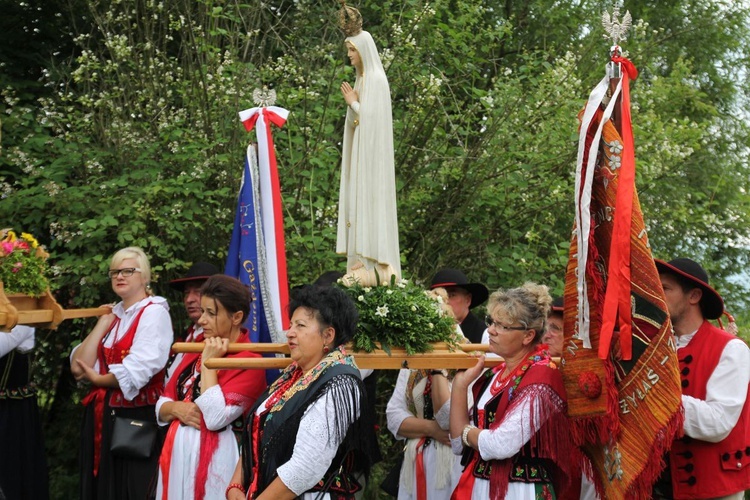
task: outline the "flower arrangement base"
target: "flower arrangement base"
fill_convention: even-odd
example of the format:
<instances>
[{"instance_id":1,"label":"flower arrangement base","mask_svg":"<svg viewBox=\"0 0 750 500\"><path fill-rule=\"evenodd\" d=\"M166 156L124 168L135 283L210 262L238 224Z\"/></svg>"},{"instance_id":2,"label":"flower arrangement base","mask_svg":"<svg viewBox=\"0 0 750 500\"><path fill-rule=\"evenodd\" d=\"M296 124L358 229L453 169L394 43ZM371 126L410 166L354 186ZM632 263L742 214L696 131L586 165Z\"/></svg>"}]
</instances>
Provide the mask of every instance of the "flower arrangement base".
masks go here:
<instances>
[{"instance_id":1,"label":"flower arrangement base","mask_svg":"<svg viewBox=\"0 0 750 500\"><path fill-rule=\"evenodd\" d=\"M15 293L13 294L6 294L6 296L10 302L16 309L18 311L26 311L38 309L38 297L28 295L19 293Z\"/></svg>"},{"instance_id":2,"label":"flower arrangement base","mask_svg":"<svg viewBox=\"0 0 750 500\"><path fill-rule=\"evenodd\" d=\"M6 294L0 281L0 330L9 331L18 324L28 325L37 327L55 329L64 318L63 309L56 301L48 289L39 297L30 296L25 294Z\"/></svg>"}]
</instances>

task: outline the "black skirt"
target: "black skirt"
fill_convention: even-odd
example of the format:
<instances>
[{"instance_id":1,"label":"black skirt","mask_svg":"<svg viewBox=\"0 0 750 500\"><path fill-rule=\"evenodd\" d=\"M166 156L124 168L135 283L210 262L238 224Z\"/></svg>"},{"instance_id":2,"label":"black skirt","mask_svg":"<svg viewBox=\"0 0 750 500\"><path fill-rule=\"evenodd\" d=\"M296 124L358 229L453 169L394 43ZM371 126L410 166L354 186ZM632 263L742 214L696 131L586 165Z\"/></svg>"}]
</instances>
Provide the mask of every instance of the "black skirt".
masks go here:
<instances>
[{"instance_id":1,"label":"black skirt","mask_svg":"<svg viewBox=\"0 0 750 500\"><path fill-rule=\"evenodd\" d=\"M155 409L153 405L134 408L110 408L105 402L102 426L101 452L98 475L95 477L93 473L94 463L94 404L88 405L85 410L82 430L80 484L82 500L143 500L153 498L158 477L158 463L161 447L161 440L156 442L149 459L130 459L112 456L109 450L114 419L115 415L136 419L156 422Z\"/></svg>"},{"instance_id":2,"label":"black skirt","mask_svg":"<svg viewBox=\"0 0 750 500\"><path fill-rule=\"evenodd\" d=\"M49 498L48 474L40 419L35 392L29 384L29 356L13 351L0 359L0 490L8 500L45 500Z\"/></svg>"}]
</instances>

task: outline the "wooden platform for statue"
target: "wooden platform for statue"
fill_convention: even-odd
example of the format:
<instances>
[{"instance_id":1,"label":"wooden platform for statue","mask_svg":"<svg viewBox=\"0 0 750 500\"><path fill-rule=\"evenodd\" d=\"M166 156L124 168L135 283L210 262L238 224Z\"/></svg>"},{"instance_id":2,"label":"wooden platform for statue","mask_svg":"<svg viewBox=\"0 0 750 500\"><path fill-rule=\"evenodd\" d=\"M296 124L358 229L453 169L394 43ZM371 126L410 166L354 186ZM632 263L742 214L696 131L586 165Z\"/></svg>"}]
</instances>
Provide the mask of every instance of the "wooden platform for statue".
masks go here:
<instances>
[{"instance_id":1,"label":"wooden platform for statue","mask_svg":"<svg viewBox=\"0 0 750 500\"><path fill-rule=\"evenodd\" d=\"M9 331L18 324L32 326L40 328L56 329L63 320L98 316L108 313L109 308L64 309L59 305L48 289L41 297L35 297L23 294L5 294L3 286L0 281L0 331Z\"/></svg>"},{"instance_id":2,"label":"wooden platform for statue","mask_svg":"<svg viewBox=\"0 0 750 500\"><path fill-rule=\"evenodd\" d=\"M467 369L476 365L478 356L490 349L487 344L460 344L454 347L444 343L435 343L431 352L410 355L402 348L390 348L390 353L378 348L373 353L357 352L347 345L348 351L354 355L357 366L361 369ZM206 367L214 369L282 369L291 364L292 359L288 357L266 357L262 358L222 358L206 360L204 363ZM236 343L229 346L229 353L247 352L264 353L289 354L289 349L286 343ZM203 343L175 343L172 348L174 352L189 353L198 353L203 351ZM501 357L486 357L485 367L493 367L503 362Z\"/></svg>"}]
</instances>

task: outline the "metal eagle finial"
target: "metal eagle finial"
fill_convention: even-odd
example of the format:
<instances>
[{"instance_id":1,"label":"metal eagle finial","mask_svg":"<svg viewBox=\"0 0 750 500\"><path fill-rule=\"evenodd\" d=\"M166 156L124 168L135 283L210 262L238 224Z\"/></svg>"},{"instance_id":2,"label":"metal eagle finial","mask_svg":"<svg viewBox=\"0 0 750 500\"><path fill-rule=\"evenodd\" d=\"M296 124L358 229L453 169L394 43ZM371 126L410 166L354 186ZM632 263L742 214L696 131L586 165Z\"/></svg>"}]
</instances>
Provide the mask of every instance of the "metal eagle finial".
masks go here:
<instances>
[{"instance_id":1,"label":"metal eagle finial","mask_svg":"<svg viewBox=\"0 0 750 500\"><path fill-rule=\"evenodd\" d=\"M611 40L613 45L619 45L620 42L627 39L627 32L631 26L632 22L632 18L629 11L626 11L621 21L619 18L620 14L619 7L615 6L612 15L605 11L602 15L602 22L605 32L604 38Z\"/></svg>"},{"instance_id":2,"label":"metal eagle finial","mask_svg":"<svg viewBox=\"0 0 750 500\"><path fill-rule=\"evenodd\" d=\"M266 107L275 105L277 95L275 89L269 89L266 85L261 89L256 88L253 92L253 102L257 105L261 107Z\"/></svg>"}]
</instances>

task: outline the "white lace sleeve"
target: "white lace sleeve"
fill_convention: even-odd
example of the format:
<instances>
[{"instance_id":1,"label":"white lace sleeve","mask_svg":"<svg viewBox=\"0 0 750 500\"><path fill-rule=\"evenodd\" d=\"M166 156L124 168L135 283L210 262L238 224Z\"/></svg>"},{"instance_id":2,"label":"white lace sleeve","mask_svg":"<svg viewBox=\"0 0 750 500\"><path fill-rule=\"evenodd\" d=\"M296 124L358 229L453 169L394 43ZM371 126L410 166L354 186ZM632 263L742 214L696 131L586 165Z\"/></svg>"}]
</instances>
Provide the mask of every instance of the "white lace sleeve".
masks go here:
<instances>
[{"instance_id":1,"label":"white lace sleeve","mask_svg":"<svg viewBox=\"0 0 750 500\"><path fill-rule=\"evenodd\" d=\"M195 401L201 412L208 429L214 431L221 430L242 415L244 408L240 405L227 405L221 386L217 384L204 391Z\"/></svg>"},{"instance_id":2,"label":"white lace sleeve","mask_svg":"<svg viewBox=\"0 0 750 500\"><path fill-rule=\"evenodd\" d=\"M410 373L410 370L401 369L399 372L396 384L391 397L388 402L386 407L387 425L389 430L395 438L401 440L406 439L397 433L404 419L415 416L408 409L406 403L406 388Z\"/></svg>"},{"instance_id":3,"label":"white lace sleeve","mask_svg":"<svg viewBox=\"0 0 750 500\"><path fill-rule=\"evenodd\" d=\"M462 437L460 436L455 437L451 436L450 438L451 448L454 455L462 455L464 448L462 441Z\"/></svg>"},{"instance_id":4,"label":"white lace sleeve","mask_svg":"<svg viewBox=\"0 0 750 500\"><path fill-rule=\"evenodd\" d=\"M540 385L538 390L525 393L507 413L497 428L493 430L482 430L479 435L478 442L478 449L483 460L500 460L514 456L531 439L532 421L529 417L532 399L536 410L533 415L534 423L534 428L538 429L544 422L540 420L539 406L545 404L544 400L550 401L561 402L559 397L548 385Z\"/></svg>"},{"instance_id":5,"label":"white lace sleeve","mask_svg":"<svg viewBox=\"0 0 750 500\"><path fill-rule=\"evenodd\" d=\"M331 395L327 393L317 401L309 406L301 420L292 456L290 460L278 468L278 476L286 486L298 496L312 488L324 475L330 466L340 444L336 439L331 416L336 412L336 405ZM351 408L356 408L356 418L359 414L358 403L352 399L348 392L346 405ZM348 383L356 383L349 377L345 377ZM344 426L348 428L353 421L347 421ZM348 415L338 415L338 418L352 417Z\"/></svg>"},{"instance_id":6,"label":"white lace sleeve","mask_svg":"<svg viewBox=\"0 0 750 500\"><path fill-rule=\"evenodd\" d=\"M434 417L441 429L447 430L449 429L450 411L450 398L448 398L441 408L434 414Z\"/></svg>"}]
</instances>

